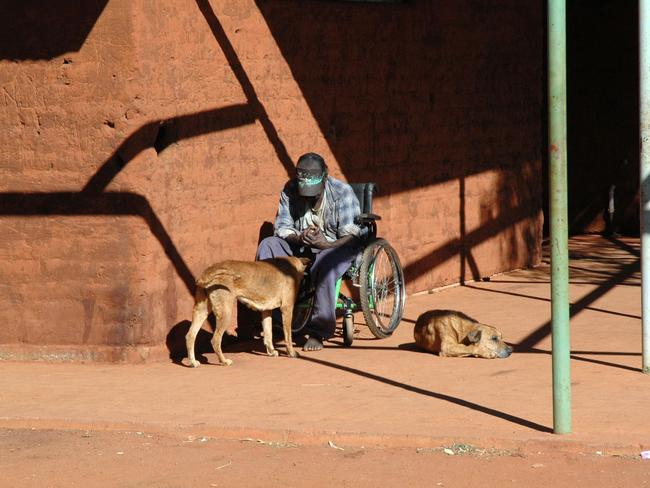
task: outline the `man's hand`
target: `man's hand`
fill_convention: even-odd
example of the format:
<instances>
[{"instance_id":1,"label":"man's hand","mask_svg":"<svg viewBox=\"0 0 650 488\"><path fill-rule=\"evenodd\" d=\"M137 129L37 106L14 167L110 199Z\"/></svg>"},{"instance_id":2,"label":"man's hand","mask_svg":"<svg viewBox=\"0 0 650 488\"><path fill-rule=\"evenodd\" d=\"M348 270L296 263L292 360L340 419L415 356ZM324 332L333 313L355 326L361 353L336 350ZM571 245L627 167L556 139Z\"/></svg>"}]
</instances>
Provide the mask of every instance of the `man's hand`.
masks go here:
<instances>
[{"instance_id":1,"label":"man's hand","mask_svg":"<svg viewBox=\"0 0 650 488\"><path fill-rule=\"evenodd\" d=\"M327 241L321 231L315 226L311 226L304 231L301 237L303 242L311 247L318 249L326 249L331 247L329 241Z\"/></svg>"},{"instance_id":2,"label":"man's hand","mask_svg":"<svg viewBox=\"0 0 650 488\"><path fill-rule=\"evenodd\" d=\"M299 246L303 244L304 244L303 238L303 234L290 234L285 237L285 240L291 244L297 245Z\"/></svg>"}]
</instances>

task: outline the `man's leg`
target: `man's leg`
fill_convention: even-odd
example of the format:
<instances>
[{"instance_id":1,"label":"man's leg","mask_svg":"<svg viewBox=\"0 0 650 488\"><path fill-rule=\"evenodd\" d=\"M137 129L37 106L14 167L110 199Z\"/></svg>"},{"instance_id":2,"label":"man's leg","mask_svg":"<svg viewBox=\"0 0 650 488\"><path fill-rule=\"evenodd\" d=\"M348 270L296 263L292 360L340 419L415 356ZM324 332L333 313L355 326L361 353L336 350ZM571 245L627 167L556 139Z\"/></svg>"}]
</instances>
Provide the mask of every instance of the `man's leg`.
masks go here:
<instances>
[{"instance_id":1,"label":"man's leg","mask_svg":"<svg viewBox=\"0 0 650 488\"><path fill-rule=\"evenodd\" d=\"M352 263L358 251L358 245L348 245L321 251L316 256L310 272L315 284L315 301L310 323L307 328L310 337L303 347L304 350L311 351L323 349L322 340L333 336L336 328L336 302L335 289L336 281L345 273Z\"/></svg>"},{"instance_id":2,"label":"man's leg","mask_svg":"<svg viewBox=\"0 0 650 488\"><path fill-rule=\"evenodd\" d=\"M290 256L294 255L292 247L285 239L275 236L264 238L258 246L255 260L259 260L270 259L270 258Z\"/></svg>"}]
</instances>

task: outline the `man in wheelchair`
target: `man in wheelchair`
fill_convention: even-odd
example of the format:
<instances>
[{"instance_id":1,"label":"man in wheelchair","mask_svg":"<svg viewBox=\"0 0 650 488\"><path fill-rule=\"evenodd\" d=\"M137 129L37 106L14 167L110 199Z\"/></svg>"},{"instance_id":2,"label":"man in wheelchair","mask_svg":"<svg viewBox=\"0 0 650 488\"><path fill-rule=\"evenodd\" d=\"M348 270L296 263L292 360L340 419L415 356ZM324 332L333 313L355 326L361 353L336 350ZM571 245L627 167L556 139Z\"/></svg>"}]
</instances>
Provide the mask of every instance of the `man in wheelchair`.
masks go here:
<instances>
[{"instance_id":1,"label":"man in wheelchair","mask_svg":"<svg viewBox=\"0 0 650 488\"><path fill-rule=\"evenodd\" d=\"M336 302L335 283L348 270L359 251L360 241L367 230L354 222L361 212L359 202L351 186L328 175L324 159L316 153L307 153L299 157L296 168L296 177L288 182L281 193L278 211L274 226L274 236L266 238L259 244L256 259L260 260L291 255L311 257L312 261L310 269L311 282L315 288L314 304L310 321L305 329L309 337L303 347L304 351L315 351L323 349L323 341L334 335L336 326Z\"/></svg>"}]
</instances>

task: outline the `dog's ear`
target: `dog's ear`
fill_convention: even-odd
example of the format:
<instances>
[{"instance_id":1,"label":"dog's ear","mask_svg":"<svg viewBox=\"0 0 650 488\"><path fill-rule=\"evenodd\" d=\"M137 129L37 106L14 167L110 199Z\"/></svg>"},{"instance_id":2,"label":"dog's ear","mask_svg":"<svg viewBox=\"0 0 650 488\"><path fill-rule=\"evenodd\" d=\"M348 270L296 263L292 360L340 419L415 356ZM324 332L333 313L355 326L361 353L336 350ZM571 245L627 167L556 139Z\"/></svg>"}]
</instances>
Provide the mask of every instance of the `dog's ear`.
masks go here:
<instances>
[{"instance_id":1,"label":"dog's ear","mask_svg":"<svg viewBox=\"0 0 650 488\"><path fill-rule=\"evenodd\" d=\"M474 328L468 333L467 337L471 344L472 343L476 343L480 342L482 332L480 328Z\"/></svg>"},{"instance_id":2,"label":"dog's ear","mask_svg":"<svg viewBox=\"0 0 650 488\"><path fill-rule=\"evenodd\" d=\"M307 257L301 257L297 258L306 266L309 266L311 262L311 259Z\"/></svg>"}]
</instances>

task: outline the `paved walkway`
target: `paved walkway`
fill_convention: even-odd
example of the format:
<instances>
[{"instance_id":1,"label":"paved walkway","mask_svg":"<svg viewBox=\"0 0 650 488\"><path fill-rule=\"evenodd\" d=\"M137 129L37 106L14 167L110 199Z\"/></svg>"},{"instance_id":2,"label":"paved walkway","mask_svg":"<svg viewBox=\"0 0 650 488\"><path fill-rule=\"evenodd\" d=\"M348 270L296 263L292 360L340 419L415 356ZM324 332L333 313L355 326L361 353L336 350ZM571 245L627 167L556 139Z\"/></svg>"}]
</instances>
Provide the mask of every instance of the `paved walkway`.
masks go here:
<instances>
[{"instance_id":1,"label":"paved walkway","mask_svg":"<svg viewBox=\"0 0 650 488\"><path fill-rule=\"evenodd\" d=\"M495 276L490 281L409 297L403 322L390 339L374 340L360 317L356 317L360 333L351 349L343 348L338 337L321 352L304 354L299 360L263 356L261 341L240 344L224 351L235 363L230 367L216 367L214 354L205 355L211 363L194 370L171 363L137 365L0 362L0 427L107 429L163 431L187 435L261 439L265 441L366 446L435 447L452 443L471 443L478 446L530 450L554 449L636 454L650 447L650 375L641 374L639 239L608 240L593 235L571 238L571 322L573 434L553 435L549 265ZM431 308L456 308L483 322L501 327L506 341L515 345L515 353L509 359L443 358L413 349L412 325L420 313Z\"/></svg>"}]
</instances>

